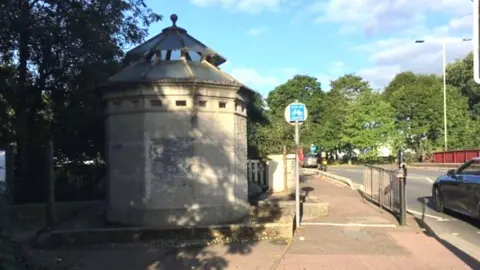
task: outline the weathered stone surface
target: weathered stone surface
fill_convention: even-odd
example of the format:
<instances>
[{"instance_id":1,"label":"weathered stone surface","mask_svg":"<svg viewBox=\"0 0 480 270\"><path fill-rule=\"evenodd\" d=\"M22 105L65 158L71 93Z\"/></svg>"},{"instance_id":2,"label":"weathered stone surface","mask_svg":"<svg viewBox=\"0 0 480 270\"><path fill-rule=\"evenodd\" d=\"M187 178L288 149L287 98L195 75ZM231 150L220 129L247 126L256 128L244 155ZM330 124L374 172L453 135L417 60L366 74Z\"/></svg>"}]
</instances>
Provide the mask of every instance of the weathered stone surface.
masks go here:
<instances>
[{"instance_id":1,"label":"weathered stone surface","mask_svg":"<svg viewBox=\"0 0 480 270\"><path fill-rule=\"evenodd\" d=\"M102 88L106 105L108 180L108 219L112 222L134 225L175 227L188 225L216 224L230 222L248 214L248 208L246 104L254 92L217 67L227 60L187 34L186 30L176 26L176 18L173 25L164 29L155 38L129 51L126 58L132 61L128 67L110 78ZM183 43L186 39L190 40L188 47Z\"/></svg>"},{"instance_id":2,"label":"weathered stone surface","mask_svg":"<svg viewBox=\"0 0 480 270\"><path fill-rule=\"evenodd\" d=\"M261 202L254 206L249 206L247 217L238 220L231 224L201 225L194 221L192 227L188 223L183 227L170 228L172 227L146 226L136 227L107 224L102 217L102 209L85 211L74 219L59 226L52 231L42 233L37 239L37 243L44 247L56 248L62 246L93 246L116 243L126 243L130 244L152 242L170 245L209 243L223 243L253 240L276 239L291 239L293 232L294 207L276 202Z\"/></svg>"},{"instance_id":3,"label":"weathered stone surface","mask_svg":"<svg viewBox=\"0 0 480 270\"><path fill-rule=\"evenodd\" d=\"M136 87L123 89L119 92L110 92L104 97L109 105L107 110L108 172L108 202L107 215L110 222L139 226L152 226L175 227L227 223L246 216L248 212L248 192L245 99L238 94L239 86L218 89L210 88L198 83L198 91L187 91L178 84L165 84L161 86L162 95L158 94L159 89ZM198 95L201 91L209 93L209 97ZM207 102L205 106L198 106L198 100ZM180 107L178 101L184 102Z\"/></svg>"}]
</instances>

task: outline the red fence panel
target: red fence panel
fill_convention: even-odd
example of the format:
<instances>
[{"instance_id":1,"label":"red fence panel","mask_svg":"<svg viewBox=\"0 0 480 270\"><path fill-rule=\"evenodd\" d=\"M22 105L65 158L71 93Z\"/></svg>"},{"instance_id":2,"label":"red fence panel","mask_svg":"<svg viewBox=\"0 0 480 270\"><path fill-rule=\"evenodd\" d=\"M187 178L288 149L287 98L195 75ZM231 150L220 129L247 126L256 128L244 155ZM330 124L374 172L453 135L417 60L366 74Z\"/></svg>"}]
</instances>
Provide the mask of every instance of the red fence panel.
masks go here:
<instances>
[{"instance_id":1,"label":"red fence panel","mask_svg":"<svg viewBox=\"0 0 480 270\"><path fill-rule=\"evenodd\" d=\"M438 152L434 153L433 163L434 162L435 163L444 163L444 153L442 152Z\"/></svg>"},{"instance_id":2,"label":"red fence panel","mask_svg":"<svg viewBox=\"0 0 480 270\"><path fill-rule=\"evenodd\" d=\"M436 163L463 163L475 157L480 157L480 149L471 149L467 150L459 150L451 151L439 152L435 152L433 156L433 162Z\"/></svg>"},{"instance_id":3,"label":"red fence panel","mask_svg":"<svg viewBox=\"0 0 480 270\"><path fill-rule=\"evenodd\" d=\"M480 156L480 150L467 150L466 153L466 159L469 160L475 157L476 157Z\"/></svg>"}]
</instances>

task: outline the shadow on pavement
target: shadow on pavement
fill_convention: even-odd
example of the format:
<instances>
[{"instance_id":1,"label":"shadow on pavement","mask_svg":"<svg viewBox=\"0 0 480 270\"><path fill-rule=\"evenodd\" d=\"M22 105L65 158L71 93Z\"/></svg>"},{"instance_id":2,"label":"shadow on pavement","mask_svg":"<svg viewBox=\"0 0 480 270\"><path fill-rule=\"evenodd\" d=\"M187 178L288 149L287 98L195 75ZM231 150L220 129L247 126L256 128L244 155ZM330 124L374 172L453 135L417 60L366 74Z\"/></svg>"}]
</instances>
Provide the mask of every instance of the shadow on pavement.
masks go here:
<instances>
[{"instance_id":1,"label":"shadow on pavement","mask_svg":"<svg viewBox=\"0 0 480 270\"><path fill-rule=\"evenodd\" d=\"M435 213L443 215L447 215L454 218L467 223L479 229L480 229L480 220L464 215L448 209L445 209L444 213L439 213L435 210L435 206L434 204L431 196L427 196L425 197L421 197L417 198L417 201L421 203L423 205L425 205L425 209L429 209L427 210L432 211ZM426 200L426 205L425 203Z\"/></svg>"},{"instance_id":2,"label":"shadow on pavement","mask_svg":"<svg viewBox=\"0 0 480 270\"><path fill-rule=\"evenodd\" d=\"M310 192L315 190L313 189L315 188L309 187L302 187L301 190L303 194L304 198L303 200L304 202L306 197L307 198Z\"/></svg>"},{"instance_id":3,"label":"shadow on pavement","mask_svg":"<svg viewBox=\"0 0 480 270\"><path fill-rule=\"evenodd\" d=\"M379 208L392 215L392 216L400 225L400 219L399 214L386 207L385 206L380 204L379 202L374 199L373 199L367 195L362 191L357 189L356 191L359 193L362 198L362 199L367 201L373 205Z\"/></svg>"},{"instance_id":4,"label":"shadow on pavement","mask_svg":"<svg viewBox=\"0 0 480 270\"><path fill-rule=\"evenodd\" d=\"M219 124L209 118L198 117L197 105L192 110L175 112L168 115L169 121L152 120L159 129L165 130L160 137L149 137L146 143L125 154L127 147L112 148L109 152L109 166L116 168L114 172L124 176L121 181L113 177L107 180L109 196L96 210L84 209L64 222L57 223L33 237L32 242L46 242L46 248L25 244L25 253L31 264L48 269L128 270L137 269L222 269L239 267L250 260L244 258L260 245L276 251L283 248L280 241L273 240L280 245L265 245L263 240L280 238L272 235L291 230L290 215L283 217L285 210L278 201L271 201L252 210L242 191L246 191L230 175L247 176L247 155L236 157L239 166L234 171L231 166L232 148L219 146L232 145L230 133L219 128ZM114 127L128 126L132 133L143 134L143 121L126 122L121 118ZM148 181L134 173L147 166L150 177ZM130 162L132 158L145 158L142 162ZM234 153L242 153L245 149L238 148ZM193 130L184 135L180 130ZM107 219L106 212L116 220ZM132 145L120 140L120 145ZM265 256L275 253L267 250ZM29 219L23 219L22 223L29 223ZM192 242L201 244L190 247ZM194 89L190 89L194 97ZM275 228L276 223L282 223Z\"/></svg>"},{"instance_id":5,"label":"shadow on pavement","mask_svg":"<svg viewBox=\"0 0 480 270\"><path fill-rule=\"evenodd\" d=\"M454 254L466 264L472 268L473 269L480 269L480 262L466 253L461 250L448 242L438 237L428 224L423 221L422 219L415 217L416 222L417 222L420 227L425 229L425 233L426 235L434 238L440 243Z\"/></svg>"}]
</instances>

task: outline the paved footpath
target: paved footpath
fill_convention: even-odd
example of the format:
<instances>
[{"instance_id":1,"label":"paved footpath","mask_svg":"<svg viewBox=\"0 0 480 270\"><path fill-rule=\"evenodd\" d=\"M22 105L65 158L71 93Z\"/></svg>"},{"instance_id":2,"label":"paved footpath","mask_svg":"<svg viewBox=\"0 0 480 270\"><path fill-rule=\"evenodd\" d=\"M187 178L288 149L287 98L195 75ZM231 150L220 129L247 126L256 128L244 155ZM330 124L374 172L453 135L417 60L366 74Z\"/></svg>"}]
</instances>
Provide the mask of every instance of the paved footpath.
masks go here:
<instances>
[{"instance_id":1,"label":"paved footpath","mask_svg":"<svg viewBox=\"0 0 480 270\"><path fill-rule=\"evenodd\" d=\"M304 189L312 199L330 203L329 213L328 217L310 221L301 227L290 244L273 241L184 248L165 248L154 244L114 245L107 247L61 250L45 250L31 249L27 251L33 261L50 269L128 270L213 269L243 269L247 270L260 269L270 270L277 269L299 270L336 269L389 269L480 269L478 262L468 260L464 257L460 258L433 238L424 234L413 219L409 219L410 226L405 228L394 227L397 223L390 214L363 200L357 192L324 179L317 175L306 177L306 183L302 183Z\"/></svg>"},{"instance_id":2,"label":"paved footpath","mask_svg":"<svg viewBox=\"0 0 480 270\"><path fill-rule=\"evenodd\" d=\"M407 227L394 227L397 223L390 214L380 209L362 198L358 192L323 179L319 176L314 176L309 178L304 185L314 189L308 194L322 201L330 203L329 216L320 220L308 223L300 228L292 244L277 265L276 269L403 269L480 269L478 262L459 257L432 237L426 235L413 218L409 217Z\"/></svg>"}]
</instances>

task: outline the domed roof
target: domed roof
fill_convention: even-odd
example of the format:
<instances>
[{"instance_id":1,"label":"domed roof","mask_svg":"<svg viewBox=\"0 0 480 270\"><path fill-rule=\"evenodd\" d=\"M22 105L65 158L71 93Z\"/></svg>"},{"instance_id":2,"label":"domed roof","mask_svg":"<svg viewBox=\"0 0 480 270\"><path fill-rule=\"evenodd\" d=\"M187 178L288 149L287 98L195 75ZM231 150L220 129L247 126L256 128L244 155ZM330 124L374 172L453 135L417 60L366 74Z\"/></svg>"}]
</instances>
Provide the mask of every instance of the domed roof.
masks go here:
<instances>
[{"instance_id":1,"label":"domed roof","mask_svg":"<svg viewBox=\"0 0 480 270\"><path fill-rule=\"evenodd\" d=\"M250 91L253 91L236 80L231 76L221 70L218 66L227 61L225 58L199 41L188 34L186 30L177 26L177 15L174 14L170 17L172 21L172 26L163 29L161 33L157 35L131 50L126 55L126 62L130 65L120 72L109 78L107 84L139 83L154 82L171 82L192 81L226 85L239 86Z\"/></svg>"},{"instance_id":2,"label":"domed roof","mask_svg":"<svg viewBox=\"0 0 480 270\"><path fill-rule=\"evenodd\" d=\"M157 35L131 50L127 53L127 57L132 58L142 57L161 52L163 60L172 60L172 53L176 51L184 54L187 60L199 59L207 61L213 65L218 66L226 62L225 58L196 39L188 34L186 30L177 26L176 23L178 19L178 15L172 14L170 17L172 21L172 26L163 29L161 33Z\"/></svg>"}]
</instances>

